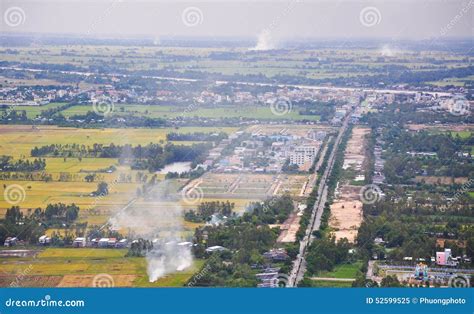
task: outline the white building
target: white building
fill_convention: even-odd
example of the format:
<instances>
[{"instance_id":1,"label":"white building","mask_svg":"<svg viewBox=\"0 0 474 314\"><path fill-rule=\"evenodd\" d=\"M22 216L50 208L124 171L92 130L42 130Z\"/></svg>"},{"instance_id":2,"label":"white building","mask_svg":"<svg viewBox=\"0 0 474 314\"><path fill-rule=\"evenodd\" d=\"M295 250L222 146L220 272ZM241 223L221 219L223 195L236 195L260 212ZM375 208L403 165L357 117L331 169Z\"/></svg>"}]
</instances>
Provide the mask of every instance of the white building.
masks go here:
<instances>
[{"instance_id":1,"label":"white building","mask_svg":"<svg viewBox=\"0 0 474 314\"><path fill-rule=\"evenodd\" d=\"M290 161L290 164L295 164L299 166L300 166L308 162L312 162L316 156L319 149L319 145L301 145L296 147L295 147L294 151L290 153L289 157Z\"/></svg>"}]
</instances>

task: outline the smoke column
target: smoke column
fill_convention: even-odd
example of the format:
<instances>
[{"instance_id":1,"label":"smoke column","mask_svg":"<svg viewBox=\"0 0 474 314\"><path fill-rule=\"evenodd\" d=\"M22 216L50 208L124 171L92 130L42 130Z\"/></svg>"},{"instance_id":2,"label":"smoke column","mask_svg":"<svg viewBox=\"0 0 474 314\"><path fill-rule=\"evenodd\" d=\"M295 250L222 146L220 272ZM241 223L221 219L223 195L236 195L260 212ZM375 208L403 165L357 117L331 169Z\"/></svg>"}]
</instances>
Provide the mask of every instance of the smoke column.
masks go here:
<instances>
[{"instance_id":1,"label":"smoke column","mask_svg":"<svg viewBox=\"0 0 474 314\"><path fill-rule=\"evenodd\" d=\"M163 181L154 186L148 194L149 198L144 201L140 200L124 210L120 211L109 220L112 229L117 229L126 228L130 230L138 237L153 241L153 249L146 254L147 266L147 272L149 277L149 281L153 282L167 274L183 270L192 265L192 257L190 245L177 244L182 241L181 234L183 229L182 224L182 219L183 210L176 199L170 199L168 195L173 195L175 194L169 186L167 181Z\"/></svg>"},{"instance_id":2,"label":"smoke column","mask_svg":"<svg viewBox=\"0 0 474 314\"><path fill-rule=\"evenodd\" d=\"M258 39L257 43L255 47L251 48L251 50L260 51L271 50L276 48L276 45L274 39L273 39L270 31L265 29L258 35Z\"/></svg>"}]
</instances>

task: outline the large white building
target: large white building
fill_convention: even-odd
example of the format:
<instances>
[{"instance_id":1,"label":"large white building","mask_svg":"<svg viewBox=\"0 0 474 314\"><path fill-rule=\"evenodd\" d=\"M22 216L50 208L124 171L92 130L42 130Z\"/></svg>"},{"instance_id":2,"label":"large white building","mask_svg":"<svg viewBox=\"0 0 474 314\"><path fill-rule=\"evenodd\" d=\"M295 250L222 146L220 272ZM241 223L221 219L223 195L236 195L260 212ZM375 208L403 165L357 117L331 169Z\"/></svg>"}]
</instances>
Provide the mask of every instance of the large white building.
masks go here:
<instances>
[{"instance_id":1,"label":"large white building","mask_svg":"<svg viewBox=\"0 0 474 314\"><path fill-rule=\"evenodd\" d=\"M316 156L318 152L319 148L319 145L302 145L295 147L294 151L293 151L289 154L290 164L295 164L299 166L301 166L306 163L308 162L312 162Z\"/></svg>"}]
</instances>

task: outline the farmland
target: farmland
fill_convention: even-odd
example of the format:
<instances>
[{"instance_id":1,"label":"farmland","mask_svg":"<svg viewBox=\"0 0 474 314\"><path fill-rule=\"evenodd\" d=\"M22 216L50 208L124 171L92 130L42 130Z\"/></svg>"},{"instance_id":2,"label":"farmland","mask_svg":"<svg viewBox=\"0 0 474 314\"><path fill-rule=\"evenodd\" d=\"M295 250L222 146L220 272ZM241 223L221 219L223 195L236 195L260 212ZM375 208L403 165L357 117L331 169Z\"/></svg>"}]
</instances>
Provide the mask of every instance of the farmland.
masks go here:
<instances>
[{"instance_id":1,"label":"farmland","mask_svg":"<svg viewBox=\"0 0 474 314\"><path fill-rule=\"evenodd\" d=\"M25 111L28 118L35 118L39 115L40 115L42 111L57 108L65 104L66 103L47 103L49 104L38 106L16 106L15 105L14 110L19 111Z\"/></svg>"},{"instance_id":2,"label":"farmland","mask_svg":"<svg viewBox=\"0 0 474 314\"><path fill-rule=\"evenodd\" d=\"M0 286L63 287L92 287L99 280L116 287L181 287L191 280L196 287L267 287L281 276L292 286L333 287L366 286L367 263L372 259L398 261L437 256L441 236L447 249L452 245L453 257L467 269L472 249L472 221L470 214L472 199L472 140L472 53L465 51L466 42L453 41L451 50L427 50L423 43L401 42L398 48L366 42L300 42L281 49L255 50L240 40L227 47L225 42L173 42L173 46L143 39L138 42L90 40L65 42L57 37L53 44L46 41L40 48L15 42L0 51L2 61L0 119L0 239L6 248L0 252ZM362 191L366 187L375 199L372 203Z\"/></svg>"},{"instance_id":3,"label":"farmland","mask_svg":"<svg viewBox=\"0 0 474 314\"><path fill-rule=\"evenodd\" d=\"M35 53L32 47L20 47L15 49L15 54L3 54L2 58L6 61L19 62L59 64L69 64L80 67L88 65L105 64L113 62L128 70L163 70L169 60L177 57L184 60L174 60L173 65L176 72L183 73L191 69L199 71L205 76L218 73L225 75L264 75L268 77L274 77L280 75L286 75L316 79L328 79L340 77L355 77L367 75L373 75L382 69L384 64L388 64L392 66L405 67L415 72L440 69L446 64L450 68L459 68L472 61L472 57L457 56L443 51L432 52L424 51L416 55L407 50L392 51L393 47L385 46L380 49L335 49L326 48L285 51L283 56L274 55L270 52L260 52L257 58L244 47L236 48L233 52L235 56L227 60L222 60L212 57L226 52L226 48L149 46L143 47L84 45L79 47L61 46L45 47L40 55ZM433 81L428 83L439 86L454 85L463 85L465 81L470 81L468 78ZM320 60L331 61L324 63ZM383 55L383 62L379 59Z\"/></svg>"},{"instance_id":4,"label":"farmland","mask_svg":"<svg viewBox=\"0 0 474 314\"><path fill-rule=\"evenodd\" d=\"M3 259L1 263L0 286L9 286L16 283L16 278L20 277L19 286L40 287L92 287L95 280L100 279L101 274L107 274L113 279L107 278L111 286L123 287L127 286L144 287L176 287L183 286L195 271L202 265L202 261L195 260L194 265L187 270L161 278L153 283L148 283L145 259L133 257L125 257L126 250L110 249L83 249L61 248L49 248L42 251L34 257L26 258L14 258Z\"/></svg>"},{"instance_id":5,"label":"farmland","mask_svg":"<svg viewBox=\"0 0 474 314\"><path fill-rule=\"evenodd\" d=\"M50 158L46 159L46 167L45 172L52 175L52 182L15 180L3 180L4 186L13 185L20 185L25 191L25 198L21 205L25 208L44 207L48 204L57 202L77 204L86 213L81 213L80 217L85 217L88 210L109 212L113 208L117 208L129 201L138 185L134 183L128 183L120 182L113 185L109 194L99 200L89 195L96 187L97 183L91 182L85 182L84 178L88 172L115 166L117 169L116 173L104 173L98 174L98 178L111 183L122 175L129 175L135 176L138 171L131 170L127 167L119 165L117 159L107 158ZM0 139L0 155L9 155L15 158L29 158L31 149L45 145L75 143L87 145L100 144L140 144L145 145L151 142L156 143L166 141L166 134L170 132L187 133L198 131L203 132L222 132L233 133L237 128L203 128L185 127L178 129L77 129L70 128L50 127L33 128L29 126L1 126L2 137ZM3 192L0 196L0 215L4 215L6 208L11 206L5 199ZM106 217L102 215L96 215L91 218L94 223L105 222ZM59 182L61 173L68 173L72 177L66 182ZM157 174L159 179L164 179L164 174ZM190 142L178 142L181 144ZM103 216L100 220L98 216Z\"/></svg>"},{"instance_id":6,"label":"farmland","mask_svg":"<svg viewBox=\"0 0 474 314\"><path fill-rule=\"evenodd\" d=\"M115 104L113 113L119 115L126 115L131 114L139 116L146 116L154 118L165 118L170 119L178 117L224 118L248 118L272 120L295 119L303 119L317 121L321 118L316 115L299 115L298 108L294 108L291 112L283 116L273 114L269 106L265 106L233 105L217 107L200 107L190 110L185 107L171 106L145 105L123 104ZM92 110L90 105L79 105L67 109L61 112L64 116L82 115Z\"/></svg>"},{"instance_id":7,"label":"farmland","mask_svg":"<svg viewBox=\"0 0 474 314\"><path fill-rule=\"evenodd\" d=\"M66 128L51 126L43 126L34 128L30 126L13 126L1 125L0 130L2 136L0 140L0 154L15 156L23 156L28 157L32 148L39 146L54 144L69 144L74 143L86 145L101 144L108 144L113 143L117 145L129 144L138 145L138 144L145 145L151 142L158 143L161 141L166 141L166 134L172 132L180 133L205 132L220 132L231 133L237 130L237 128L227 127L184 127L177 129L172 128L154 129L88 129Z\"/></svg>"}]
</instances>

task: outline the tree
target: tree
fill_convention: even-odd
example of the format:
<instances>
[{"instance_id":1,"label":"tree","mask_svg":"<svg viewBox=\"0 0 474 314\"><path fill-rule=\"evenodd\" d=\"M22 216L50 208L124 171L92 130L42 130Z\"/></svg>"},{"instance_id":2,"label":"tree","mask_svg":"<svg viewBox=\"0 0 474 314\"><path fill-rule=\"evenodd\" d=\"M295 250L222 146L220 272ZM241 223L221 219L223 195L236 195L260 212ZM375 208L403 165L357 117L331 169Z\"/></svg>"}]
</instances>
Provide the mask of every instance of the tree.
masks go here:
<instances>
[{"instance_id":1,"label":"tree","mask_svg":"<svg viewBox=\"0 0 474 314\"><path fill-rule=\"evenodd\" d=\"M391 275L384 277L381 282L381 287L402 287L402 286L398 279L395 275Z\"/></svg>"},{"instance_id":2,"label":"tree","mask_svg":"<svg viewBox=\"0 0 474 314\"><path fill-rule=\"evenodd\" d=\"M89 174L86 176L85 177L86 182L93 182L95 178L95 174Z\"/></svg>"},{"instance_id":3,"label":"tree","mask_svg":"<svg viewBox=\"0 0 474 314\"><path fill-rule=\"evenodd\" d=\"M96 195L100 196L104 196L109 194L108 185L106 182L99 182L97 186L97 190L93 193Z\"/></svg>"}]
</instances>

